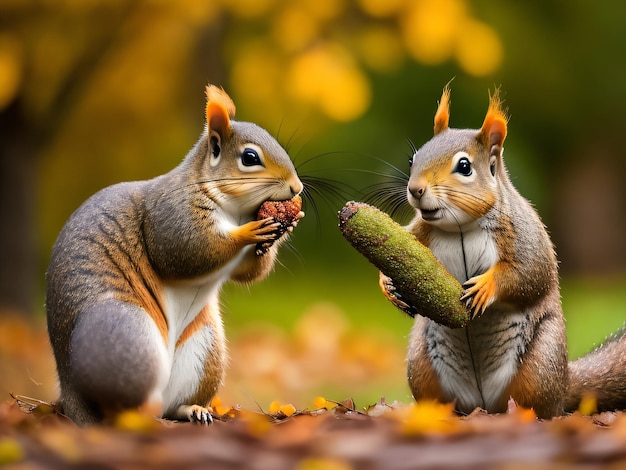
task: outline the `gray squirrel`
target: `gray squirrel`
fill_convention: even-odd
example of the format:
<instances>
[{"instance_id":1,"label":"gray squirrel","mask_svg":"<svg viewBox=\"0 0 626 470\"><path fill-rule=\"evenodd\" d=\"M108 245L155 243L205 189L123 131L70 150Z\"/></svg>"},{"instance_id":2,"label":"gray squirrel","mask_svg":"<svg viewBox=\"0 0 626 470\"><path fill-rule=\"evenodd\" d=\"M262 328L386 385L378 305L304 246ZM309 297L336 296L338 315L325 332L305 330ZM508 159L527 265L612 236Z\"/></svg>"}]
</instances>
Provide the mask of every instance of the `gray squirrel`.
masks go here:
<instances>
[{"instance_id":1,"label":"gray squirrel","mask_svg":"<svg viewBox=\"0 0 626 470\"><path fill-rule=\"evenodd\" d=\"M463 328L451 329L418 315L411 332L407 360L409 385L415 399L434 399L444 402L455 402L458 412L469 413L477 407L493 412L505 412L510 397L526 408L533 408L539 417L548 418L576 410L584 393L596 395L598 410L626 409L626 336L623 331L586 356L568 364L564 317L561 304L557 260L552 242L535 209L520 195L511 182L503 161L503 147L507 132L507 119L497 90L490 98L489 107L480 130L448 128L450 91L446 85L434 119L434 137L413 154L407 190L408 200L416 215L406 228L427 246L446 268L465 288L462 298L472 315L472 320ZM380 285L387 299L412 316L420 313L396 293L392 279L380 273Z\"/></svg>"},{"instance_id":2,"label":"gray squirrel","mask_svg":"<svg viewBox=\"0 0 626 470\"><path fill-rule=\"evenodd\" d=\"M121 183L105 188L84 202L68 220L55 243L48 271L46 300L48 328L60 382L60 403L66 416L81 425L113 418L120 411L130 408L144 409L160 416L206 424L212 419L207 407L223 379L227 354L219 303L220 287L229 280L248 283L264 278L273 268L278 248L305 213L298 209L284 231L272 216L256 220L257 212L264 202L291 200L304 188L286 151L263 129L252 123L234 121L235 105L221 87L207 86L206 127L197 143L179 165L170 172L147 181Z\"/></svg>"}]
</instances>

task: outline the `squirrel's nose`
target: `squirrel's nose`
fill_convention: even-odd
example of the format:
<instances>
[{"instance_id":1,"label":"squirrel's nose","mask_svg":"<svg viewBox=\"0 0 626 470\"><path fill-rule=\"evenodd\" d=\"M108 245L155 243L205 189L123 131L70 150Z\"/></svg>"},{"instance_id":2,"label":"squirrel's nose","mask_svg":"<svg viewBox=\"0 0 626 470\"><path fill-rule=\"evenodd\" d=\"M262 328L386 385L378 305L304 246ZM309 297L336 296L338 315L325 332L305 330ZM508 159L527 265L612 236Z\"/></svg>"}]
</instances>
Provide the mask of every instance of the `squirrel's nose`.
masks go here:
<instances>
[{"instance_id":1,"label":"squirrel's nose","mask_svg":"<svg viewBox=\"0 0 626 470\"><path fill-rule=\"evenodd\" d=\"M423 195L426 191L427 186L427 182L423 178L419 178L417 181L413 181L409 182L408 189L412 196L419 200Z\"/></svg>"},{"instance_id":2,"label":"squirrel's nose","mask_svg":"<svg viewBox=\"0 0 626 470\"><path fill-rule=\"evenodd\" d=\"M292 194L294 197L302 192L304 188L303 184L297 177L295 180L290 183L290 187Z\"/></svg>"}]
</instances>

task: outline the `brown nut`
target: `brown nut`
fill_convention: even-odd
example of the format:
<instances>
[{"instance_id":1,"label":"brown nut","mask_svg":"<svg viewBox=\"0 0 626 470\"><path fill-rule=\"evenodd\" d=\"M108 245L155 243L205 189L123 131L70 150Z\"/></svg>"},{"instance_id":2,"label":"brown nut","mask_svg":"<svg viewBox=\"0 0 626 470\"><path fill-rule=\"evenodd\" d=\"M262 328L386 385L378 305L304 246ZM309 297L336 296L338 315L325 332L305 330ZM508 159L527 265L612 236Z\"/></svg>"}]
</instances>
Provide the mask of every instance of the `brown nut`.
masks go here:
<instances>
[{"instance_id":1,"label":"brown nut","mask_svg":"<svg viewBox=\"0 0 626 470\"><path fill-rule=\"evenodd\" d=\"M257 214L257 220L262 220L268 218L272 218L281 225L276 230L278 238L284 234L293 224L297 219L302 207L302 200L299 195L289 200L281 201L267 201L262 204ZM259 256L265 254L273 244L275 239L256 244L256 254Z\"/></svg>"},{"instance_id":2,"label":"brown nut","mask_svg":"<svg viewBox=\"0 0 626 470\"><path fill-rule=\"evenodd\" d=\"M270 217L281 224L280 230L284 232L296 219L302 208L302 200L299 195L289 200L283 201L267 201L262 204L257 214L257 220L261 220Z\"/></svg>"}]
</instances>

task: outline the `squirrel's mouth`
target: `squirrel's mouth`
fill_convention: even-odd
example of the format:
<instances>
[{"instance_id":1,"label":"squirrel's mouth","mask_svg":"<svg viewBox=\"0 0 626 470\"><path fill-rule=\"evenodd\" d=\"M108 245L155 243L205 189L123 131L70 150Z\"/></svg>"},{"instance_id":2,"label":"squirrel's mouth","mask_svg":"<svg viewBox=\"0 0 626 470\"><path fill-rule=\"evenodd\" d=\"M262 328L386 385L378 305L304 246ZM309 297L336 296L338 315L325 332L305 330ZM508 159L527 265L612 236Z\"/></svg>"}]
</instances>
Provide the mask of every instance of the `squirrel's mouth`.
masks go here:
<instances>
[{"instance_id":1,"label":"squirrel's mouth","mask_svg":"<svg viewBox=\"0 0 626 470\"><path fill-rule=\"evenodd\" d=\"M420 209L421 214L423 219L428 222L439 220L441 217L441 210L439 209Z\"/></svg>"}]
</instances>

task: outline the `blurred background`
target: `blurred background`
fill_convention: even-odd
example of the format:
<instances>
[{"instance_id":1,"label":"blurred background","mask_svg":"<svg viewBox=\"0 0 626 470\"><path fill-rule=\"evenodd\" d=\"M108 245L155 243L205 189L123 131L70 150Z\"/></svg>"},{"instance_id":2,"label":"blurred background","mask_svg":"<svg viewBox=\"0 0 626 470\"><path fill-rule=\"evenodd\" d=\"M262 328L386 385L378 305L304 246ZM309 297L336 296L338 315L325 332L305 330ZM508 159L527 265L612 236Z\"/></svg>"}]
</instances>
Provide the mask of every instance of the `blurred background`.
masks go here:
<instances>
[{"instance_id":1,"label":"blurred background","mask_svg":"<svg viewBox=\"0 0 626 470\"><path fill-rule=\"evenodd\" d=\"M3 0L0 4L0 382L0 398L10 391L52 400L56 397L54 368L45 333L44 276L54 240L69 215L92 193L117 182L152 178L175 167L199 137L204 125L204 86L210 82L224 87L237 105L237 119L255 122L269 130L289 151L301 174L314 182L310 190L317 201L305 204L306 217L298 226L273 275L251 287L228 285L221 298L232 358L222 398L227 404L264 405L270 400L291 401L303 408L317 395L339 400L352 395L362 406L380 399L410 401L403 363L411 320L389 305L378 291L376 270L341 238L335 215L347 199L362 199L371 187L408 170L409 139L419 146L432 136L432 121L443 86L452 79L451 127L480 127L488 106L488 90L500 85L510 116L505 158L515 186L536 206L553 237L561 263L562 289L571 357L579 357L620 326L626 317L626 205L624 135L626 100L626 9L620 1L491 2L487 0L179 0ZM325 191L329 180L340 181L344 195ZM406 224L408 211L398 211L396 220Z\"/></svg>"}]
</instances>

